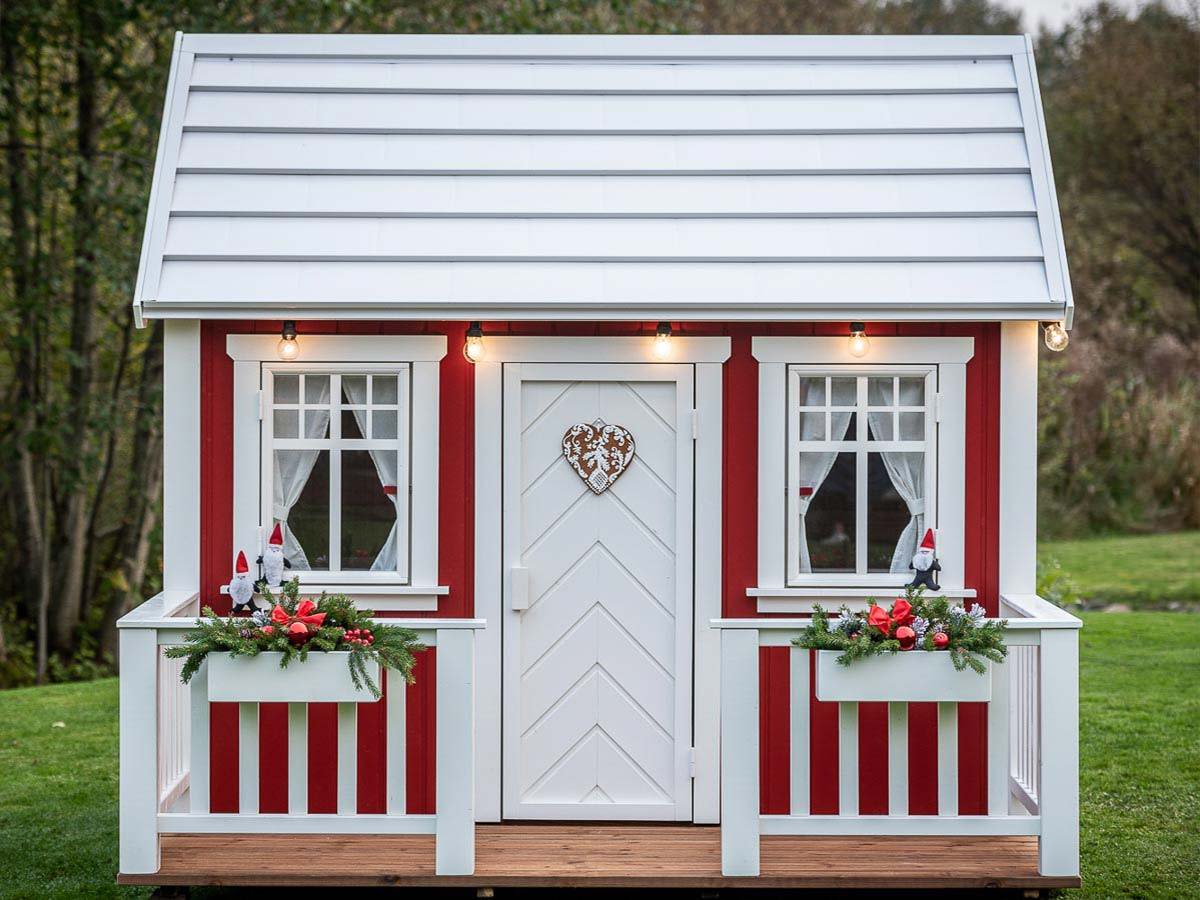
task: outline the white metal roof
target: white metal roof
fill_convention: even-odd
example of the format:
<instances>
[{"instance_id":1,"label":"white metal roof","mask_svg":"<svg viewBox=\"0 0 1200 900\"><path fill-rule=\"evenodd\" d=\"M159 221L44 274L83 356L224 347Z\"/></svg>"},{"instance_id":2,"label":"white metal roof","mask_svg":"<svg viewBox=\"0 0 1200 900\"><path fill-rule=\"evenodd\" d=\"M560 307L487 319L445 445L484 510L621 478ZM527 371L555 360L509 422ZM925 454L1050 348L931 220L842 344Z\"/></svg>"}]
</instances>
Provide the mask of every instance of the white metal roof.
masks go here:
<instances>
[{"instance_id":1,"label":"white metal roof","mask_svg":"<svg viewBox=\"0 0 1200 900\"><path fill-rule=\"evenodd\" d=\"M366 318L1069 319L1071 296L1030 40L1026 37L840 37L179 35L176 42L134 307L142 317L293 316L299 318Z\"/></svg>"}]
</instances>

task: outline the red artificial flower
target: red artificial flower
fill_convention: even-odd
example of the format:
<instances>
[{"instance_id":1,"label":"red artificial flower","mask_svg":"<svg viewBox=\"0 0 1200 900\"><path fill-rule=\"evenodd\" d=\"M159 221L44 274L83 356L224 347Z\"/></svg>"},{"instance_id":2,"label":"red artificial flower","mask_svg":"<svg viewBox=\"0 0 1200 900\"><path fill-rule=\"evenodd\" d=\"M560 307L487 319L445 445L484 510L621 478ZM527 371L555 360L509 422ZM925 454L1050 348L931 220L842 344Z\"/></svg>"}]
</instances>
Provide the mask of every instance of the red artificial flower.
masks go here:
<instances>
[{"instance_id":1,"label":"red artificial flower","mask_svg":"<svg viewBox=\"0 0 1200 900\"><path fill-rule=\"evenodd\" d=\"M905 651L910 650L914 647L916 640L916 636L914 630L907 626L901 626L896 629L896 637L900 644L900 649Z\"/></svg>"},{"instance_id":2,"label":"red artificial flower","mask_svg":"<svg viewBox=\"0 0 1200 900\"><path fill-rule=\"evenodd\" d=\"M269 636L274 633L274 627L270 625L266 625L268 626L263 626L260 630L263 635Z\"/></svg>"},{"instance_id":3,"label":"red artificial flower","mask_svg":"<svg viewBox=\"0 0 1200 900\"><path fill-rule=\"evenodd\" d=\"M871 607L868 617L868 623L881 631L883 635L888 636L891 630L892 621L887 612L881 607L876 605Z\"/></svg>"}]
</instances>

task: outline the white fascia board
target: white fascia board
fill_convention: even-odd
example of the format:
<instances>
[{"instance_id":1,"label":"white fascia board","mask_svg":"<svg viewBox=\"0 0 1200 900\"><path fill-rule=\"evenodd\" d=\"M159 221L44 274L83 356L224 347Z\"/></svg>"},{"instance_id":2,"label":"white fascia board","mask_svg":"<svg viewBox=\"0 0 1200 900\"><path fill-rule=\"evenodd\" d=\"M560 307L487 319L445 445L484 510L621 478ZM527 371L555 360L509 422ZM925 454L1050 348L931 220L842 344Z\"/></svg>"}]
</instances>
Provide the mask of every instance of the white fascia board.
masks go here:
<instances>
[{"instance_id":1,"label":"white fascia board","mask_svg":"<svg viewBox=\"0 0 1200 900\"><path fill-rule=\"evenodd\" d=\"M306 335L301 332L298 337L301 347L301 357L295 364L323 362L400 362L439 361L445 356L447 347L446 335ZM230 358L237 361L276 361L279 336L274 334L231 334L226 338L227 352Z\"/></svg>"},{"instance_id":2,"label":"white fascia board","mask_svg":"<svg viewBox=\"0 0 1200 900\"><path fill-rule=\"evenodd\" d=\"M834 364L934 364L967 363L974 355L974 337L871 337L869 352L862 359L850 356L847 339L841 336L752 337L752 354L758 362L787 363L801 362L821 365Z\"/></svg>"},{"instance_id":3,"label":"white fascia board","mask_svg":"<svg viewBox=\"0 0 1200 900\"><path fill-rule=\"evenodd\" d=\"M488 57L564 56L578 58L698 57L708 59L733 58L843 58L868 57L1011 56L1025 51L1025 36L838 36L816 35L775 36L575 35L466 35L188 34L183 37L183 50L202 55L254 54L267 56L366 57L407 56Z\"/></svg>"}]
</instances>

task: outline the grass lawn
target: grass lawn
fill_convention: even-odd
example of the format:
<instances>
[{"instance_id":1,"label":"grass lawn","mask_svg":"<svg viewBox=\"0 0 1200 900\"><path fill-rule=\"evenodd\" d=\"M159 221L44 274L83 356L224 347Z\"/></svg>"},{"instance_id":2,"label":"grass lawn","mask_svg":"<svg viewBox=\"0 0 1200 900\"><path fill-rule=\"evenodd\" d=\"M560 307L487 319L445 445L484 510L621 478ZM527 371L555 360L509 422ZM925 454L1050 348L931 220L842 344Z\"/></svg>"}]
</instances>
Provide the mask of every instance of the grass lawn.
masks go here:
<instances>
[{"instance_id":1,"label":"grass lawn","mask_svg":"<svg viewBox=\"0 0 1200 900\"><path fill-rule=\"evenodd\" d=\"M1200 609L1200 530L1159 535L1105 537L1043 543L1039 544L1039 556L1043 572L1056 561L1084 599L1096 604L1124 603L1136 608L1165 608L1173 602Z\"/></svg>"},{"instance_id":2,"label":"grass lawn","mask_svg":"<svg viewBox=\"0 0 1200 900\"><path fill-rule=\"evenodd\" d=\"M1065 892L1069 898L1200 898L1200 744L1200 616L1150 612L1086 614L1081 647L1082 824L1084 890ZM113 680L0 692L0 898L147 896L149 890L116 888L117 686Z\"/></svg>"}]
</instances>

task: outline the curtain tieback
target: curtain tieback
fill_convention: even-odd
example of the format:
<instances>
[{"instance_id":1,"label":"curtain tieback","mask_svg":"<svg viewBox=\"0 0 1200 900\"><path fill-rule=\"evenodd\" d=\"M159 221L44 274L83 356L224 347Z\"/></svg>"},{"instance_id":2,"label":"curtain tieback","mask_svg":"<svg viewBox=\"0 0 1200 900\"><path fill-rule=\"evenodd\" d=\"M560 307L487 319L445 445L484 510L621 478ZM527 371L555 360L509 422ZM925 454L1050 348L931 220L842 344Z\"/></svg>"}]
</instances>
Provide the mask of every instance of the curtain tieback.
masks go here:
<instances>
[{"instance_id":1,"label":"curtain tieback","mask_svg":"<svg viewBox=\"0 0 1200 900\"><path fill-rule=\"evenodd\" d=\"M396 485L385 484L381 487L383 491L386 495L394 497L397 493L397 489Z\"/></svg>"},{"instance_id":2,"label":"curtain tieback","mask_svg":"<svg viewBox=\"0 0 1200 900\"><path fill-rule=\"evenodd\" d=\"M273 517L286 528L288 516L290 512L290 507L280 506L274 506L272 511Z\"/></svg>"},{"instance_id":3,"label":"curtain tieback","mask_svg":"<svg viewBox=\"0 0 1200 900\"><path fill-rule=\"evenodd\" d=\"M911 517L915 517L924 514L925 510L924 498L917 498L906 502Z\"/></svg>"}]
</instances>

